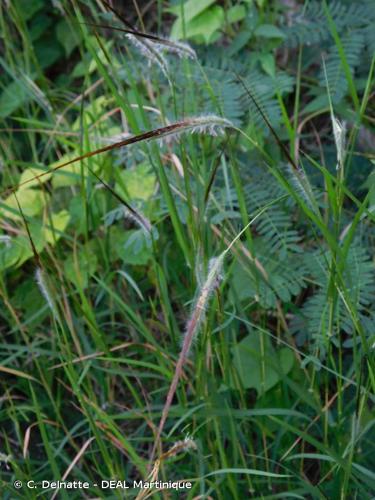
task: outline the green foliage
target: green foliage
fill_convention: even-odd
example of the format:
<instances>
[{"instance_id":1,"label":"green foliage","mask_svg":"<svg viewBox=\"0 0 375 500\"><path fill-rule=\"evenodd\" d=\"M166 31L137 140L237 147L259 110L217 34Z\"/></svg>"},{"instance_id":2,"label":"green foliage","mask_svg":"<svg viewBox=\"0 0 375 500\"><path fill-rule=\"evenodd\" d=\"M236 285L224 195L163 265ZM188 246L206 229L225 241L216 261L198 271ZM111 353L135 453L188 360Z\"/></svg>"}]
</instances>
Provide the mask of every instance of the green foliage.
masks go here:
<instances>
[{"instance_id":1,"label":"green foliage","mask_svg":"<svg viewBox=\"0 0 375 500\"><path fill-rule=\"evenodd\" d=\"M242 384L244 388L255 388L260 395L268 391L281 381L284 375L288 374L292 368L294 363L294 357L292 352L287 348L279 349L277 353L274 350L268 337L261 338L258 332L253 332L240 342L232 349L233 362ZM237 386L233 383L234 387Z\"/></svg>"},{"instance_id":2,"label":"green foliage","mask_svg":"<svg viewBox=\"0 0 375 500\"><path fill-rule=\"evenodd\" d=\"M176 40L184 38L192 39L198 42L212 43L220 37L220 32L226 24L232 24L243 20L246 15L246 2L237 4L225 11L222 6L214 5L215 0L207 0L200 2L193 0L189 0L185 2L167 9L177 17L171 29L171 37Z\"/></svg>"},{"instance_id":3,"label":"green foliage","mask_svg":"<svg viewBox=\"0 0 375 500\"><path fill-rule=\"evenodd\" d=\"M285 44L290 47L295 47L299 45L307 46L306 50L307 55L305 67L317 64L322 66L318 78L320 86L312 89L312 95L319 95L307 106L306 111L313 112L327 105L326 92L326 82L322 64L323 57L326 64L328 81L333 103L338 104L346 95L348 91L348 81L338 49L332 38L332 33L327 18L324 2L313 1L308 3L304 9L293 14L289 19L287 25L283 26L283 31L286 36ZM352 77L357 69L359 78L364 68L364 75L366 75L374 50L374 31L372 27L375 21L375 15L372 1L361 1L347 2L335 0L328 3L328 9L340 38Z\"/></svg>"},{"instance_id":4,"label":"green foliage","mask_svg":"<svg viewBox=\"0 0 375 500\"><path fill-rule=\"evenodd\" d=\"M308 46L324 42L329 40L331 36L329 27L326 21L326 15L323 2L314 1L310 1L303 9L299 10L292 15L290 25L282 27L287 35L288 43L292 46L299 44L307 44ZM368 27L373 23L375 16L373 6L371 0L348 2L337 0L328 2L329 10L337 28L341 34L348 30L355 30L362 29L367 32Z\"/></svg>"},{"instance_id":5,"label":"green foliage","mask_svg":"<svg viewBox=\"0 0 375 500\"><path fill-rule=\"evenodd\" d=\"M330 257L328 253L323 254L318 251L304 256L305 265L309 276L314 285L315 291L307 300L299 312L293 319L292 330L298 334L300 343L307 338L313 339L317 347L324 350L330 339L336 340L340 337L340 332L344 332L348 335L354 335L354 329L348 304L348 299L358 313L362 321L366 324L366 319L375 302L374 269L373 263L366 251L358 241L350 250L345 264L342 287L348 291L347 296L340 294L334 311L335 321L331 327L329 312L330 307L329 288L329 275ZM365 328L366 335L372 335L371 329Z\"/></svg>"}]
</instances>

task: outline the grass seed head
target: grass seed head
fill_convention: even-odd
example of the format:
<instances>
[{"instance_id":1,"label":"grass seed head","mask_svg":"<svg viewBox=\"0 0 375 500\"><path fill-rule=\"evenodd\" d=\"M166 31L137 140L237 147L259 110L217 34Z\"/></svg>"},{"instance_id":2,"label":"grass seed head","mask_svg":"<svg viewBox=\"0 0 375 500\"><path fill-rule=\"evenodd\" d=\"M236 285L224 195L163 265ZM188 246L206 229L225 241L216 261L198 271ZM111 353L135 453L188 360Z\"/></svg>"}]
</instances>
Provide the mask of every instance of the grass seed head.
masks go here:
<instances>
[{"instance_id":1,"label":"grass seed head","mask_svg":"<svg viewBox=\"0 0 375 500\"><path fill-rule=\"evenodd\" d=\"M157 44L160 48L160 49L170 53L176 54L179 58L188 58L194 60L198 59L196 53L188 43L182 42L166 40L169 43L165 44Z\"/></svg>"},{"instance_id":2,"label":"grass seed head","mask_svg":"<svg viewBox=\"0 0 375 500\"><path fill-rule=\"evenodd\" d=\"M314 195L312 187L308 178L305 173L301 168L295 169L288 163L287 166L287 172L290 179L291 183L294 187L296 191L303 199L306 204L312 211L316 213L317 209L312 200L314 200Z\"/></svg>"},{"instance_id":3,"label":"grass seed head","mask_svg":"<svg viewBox=\"0 0 375 500\"><path fill-rule=\"evenodd\" d=\"M37 284L51 311L56 318L56 315L57 317L55 304L48 286L44 271L39 267L36 270L35 277Z\"/></svg>"},{"instance_id":4,"label":"grass seed head","mask_svg":"<svg viewBox=\"0 0 375 500\"><path fill-rule=\"evenodd\" d=\"M183 133L191 133L208 134L214 136L224 133L225 128L233 128L234 126L230 120L212 114L195 117L189 117L183 120L174 123L160 130L158 134L150 139L156 139L160 142L166 138L169 140L178 138Z\"/></svg>"},{"instance_id":5,"label":"grass seed head","mask_svg":"<svg viewBox=\"0 0 375 500\"><path fill-rule=\"evenodd\" d=\"M195 442L190 436L186 436L184 440L177 441L168 451L161 456L161 459L164 459L169 458L175 456L180 453L191 450L197 450L197 446Z\"/></svg>"},{"instance_id":6,"label":"grass seed head","mask_svg":"<svg viewBox=\"0 0 375 500\"><path fill-rule=\"evenodd\" d=\"M212 258L209 263L208 269L208 273L199 291L197 300L196 301L190 318L188 322L184 339L184 345L186 345L186 354L188 354L191 344L195 338L201 324L205 316L205 312L210 298L215 289L217 289L222 278L222 271L224 258L225 254L223 253L218 257Z\"/></svg>"},{"instance_id":7,"label":"grass seed head","mask_svg":"<svg viewBox=\"0 0 375 500\"><path fill-rule=\"evenodd\" d=\"M336 170L343 168L345 156L346 138L346 122L342 122L338 121L332 112L331 114L331 118L334 138L336 147L337 155L337 161Z\"/></svg>"},{"instance_id":8,"label":"grass seed head","mask_svg":"<svg viewBox=\"0 0 375 500\"><path fill-rule=\"evenodd\" d=\"M132 34L127 34L126 37L141 54L148 60L150 64L156 64L161 70L168 80L169 78L169 70L168 63L163 54L158 47L158 46L149 41L143 40L142 41Z\"/></svg>"},{"instance_id":9,"label":"grass seed head","mask_svg":"<svg viewBox=\"0 0 375 500\"><path fill-rule=\"evenodd\" d=\"M137 211L135 212L131 212L128 208L124 207L122 207L124 217L130 220L140 227L140 228L148 234L150 234L152 230L152 226L150 221L137 209Z\"/></svg>"}]
</instances>

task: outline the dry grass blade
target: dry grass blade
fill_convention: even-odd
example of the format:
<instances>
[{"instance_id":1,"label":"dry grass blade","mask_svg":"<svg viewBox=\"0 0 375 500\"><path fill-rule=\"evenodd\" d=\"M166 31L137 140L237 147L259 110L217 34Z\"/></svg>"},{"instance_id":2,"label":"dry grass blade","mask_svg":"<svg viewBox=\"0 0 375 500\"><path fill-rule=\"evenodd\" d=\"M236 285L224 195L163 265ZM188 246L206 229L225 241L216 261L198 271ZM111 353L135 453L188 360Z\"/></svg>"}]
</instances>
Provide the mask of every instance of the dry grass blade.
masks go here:
<instances>
[{"instance_id":1,"label":"dry grass blade","mask_svg":"<svg viewBox=\"0 0 375 500\"><path fill-rule=\"evenodd\" d=\"M91 437L85 442L68 467L63 475L61 479L61 481L65 481L71 471L75 466L78 462L88 447L95 438L96 437ZM56 490L52 496L51 499L52 500L58 495L59 491L57 488Z\"/></svg>"},{"instance_id":2,"label":"dry grass blade","mask_svg":"<svg viewBox=\"0 0 375 500\"><path fill-rule=\"evenodd\" d=\"M21 371L7 367L0 365L0 372L2 372L6 373L10 375L14 375L14 376L23 378L36 382L40 383L39 382L37 379L30 375Z\"/></svg>"},{"instance_id":3,"label":"dry grass blade","mask_svg":"<svg viewBox=\"0 0 375 500\"><path fill-rule=\"evenodd\" d=\"M25 434L23 448L23 458L26 459L31 436L31 432L32 428L39 425L39 422L35 422L33 423L27 427ZM43 418L42 422L48 424L58 427L59 427L59 423L50 420L44 419Z\"/></svg>"},{"instance_id":4,"label":"dry grass blade","mask_svg":"<svg viewBox=\"0 0 375 500\"><path fill-rule=\"evenodd\" d=\"M81 363L81 362L103 356L106 354L104 351L99 351L85 355L75 358L70 361L57 364L49 368L49 370L52 370L72 364ZM119 350L124 349L131 346L141 346L153 352L157 351L157 348L147 343L143 343L125 342L121 344L111 348L108 352L115 352ZM161 355L167 359L170 359L166 354L158 350Z\"/></svg>"}]
</instances>

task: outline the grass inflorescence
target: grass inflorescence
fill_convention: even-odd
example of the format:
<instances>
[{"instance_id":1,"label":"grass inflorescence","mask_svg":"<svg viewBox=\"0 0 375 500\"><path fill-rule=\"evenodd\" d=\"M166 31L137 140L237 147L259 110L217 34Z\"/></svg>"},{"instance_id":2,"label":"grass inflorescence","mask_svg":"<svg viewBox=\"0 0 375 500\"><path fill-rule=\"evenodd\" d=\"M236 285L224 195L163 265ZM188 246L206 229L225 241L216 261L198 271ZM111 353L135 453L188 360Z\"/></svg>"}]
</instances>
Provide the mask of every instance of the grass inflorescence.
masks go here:
<instances>
[{"instance_id":1,"label":"grass inflorescence","mask_svg":"<svg viewBox=\"0 0 375 500\"><path fill-rule=\"evenodd\" d=\"M102 481L143 481L147 484L190 481L192 488L177 493L185 498L304 498L371 499L374 494L373 433L375 316L374 259L374 154L366 145L373 135L372 96L374 69L366 1L359 16L344 2L285 6L285 2L246 2L200 5L189 2L167 7L162 3L129 6L125 14L114 2L61 0L50 5L30 1L30 11L17 1L0 5L1 56L0 95L0 298L1 308L0 487L2 498L11 499L20 492L25 497L82 498L82 491L40 489L41 481L88 481L90 498L168 498L176 493L152 487L105 490ZM306 43L306 29L320 23ZM21 492L14 489L14 480L24 483ZM32 479L39 488L24 486ZM328 49L323 63L320 48Z\"/></svg>"}]
</instances>

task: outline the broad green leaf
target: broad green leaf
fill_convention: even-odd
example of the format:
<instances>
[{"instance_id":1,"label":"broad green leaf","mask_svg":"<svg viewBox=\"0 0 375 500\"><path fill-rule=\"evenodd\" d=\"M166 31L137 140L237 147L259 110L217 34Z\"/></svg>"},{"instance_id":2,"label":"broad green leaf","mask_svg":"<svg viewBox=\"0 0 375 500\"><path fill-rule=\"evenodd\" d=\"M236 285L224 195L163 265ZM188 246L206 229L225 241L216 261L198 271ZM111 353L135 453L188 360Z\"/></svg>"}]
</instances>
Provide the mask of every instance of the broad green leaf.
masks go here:
<instances>
[{"instance_id":1,"label":"broad green leaf","mask_svg":"<svg viewBox=\"0 0 375 500\"><path fill-rule=\"evenodd\" d=\"M96 53L97 57L104 66L108 66L108 60L106 56L106 53L100 48L99 48ZM91 74L97 69L98 65L95 59L92 59L89 65L88 71L90 75ZM108 54L109 52L110 54L110 50L113 44L112 42L104 42L103 40L103 44ZM110 63L114 65L112 66L118 67L118 63L116 59L115 59Z\"/></svg>"},{"instance_id":2,"label":"broad green leaf","mask_svg":"<svg viewBox=\"0 0 375 500\"><path fill-rule=\"evenodd\" d=\"M69 57L77 45L79 44L80 38L78 34L79 30L74 31L69 23L68 24L64 19L57 24L56 29L56 36L58 40L63 47L65 52L65 56Z\"/></svg>"},{"instance_id":3,"label":"broad green leaf","mask_svg":"<svg viewBox=\"0 0 375 500\"><path fill-rule=\"evenodd\" d=\"M30 37L31 41L35 41L45 33L51 25L52 23L52 18L48 16L44 13L40 13L33 18L30 29Z\"/></svg>"},{"instance_id":4,"label":"broad green leaf","mask_svg":"<svg viewBox=\"0 0 375 500\"><path fill-rule=\"evenodd\" d=\"M43 320L47 311L45 307L46 303L45 299L41 293L35 278L34 273L30 273L29 278L24 278L17 286L12 295L12 303L16 309L18 309L26 314L29 319L28 325L37 327ZM42 312L43 308L46 312Z\"/></svg>"},{"instance_id":5,"label":"broad green leaf","mask_svg":"<svg viewBox=\"0 0 375 500\"><path fill-rule=\"evenodd\" d=\"M52 173L46 173L47 169L44 169L35 167L31 167L23 171L20 178L19 182L20 186L19 190L29 189L33 186L37 186L45 182L51 178ZM40 174L44 174L40 178L34 179L36 177L42 175ZM22 186L23 183L28 183Z\"/></svg>"},{"instance_id":6,"label":"broad green leaf","mask_svg":"<svg viewBox=\"0 0 375 500\"><path fill-rule=\"evenodd\" d=\"M57 188L69 186L74 185L80 182L81 178L81 172L80 163L79 162L63 167L53 172L52 183L53 188ZM51 170L58 166L75 158L75 154L66 154L57 161L50 165Z\"/></svg>"},{"instance_id":7,"label":"broad green leaf","mask_svg":"<svg viewBox=\"0 0 375 500\"><path fill-rule=\"evenodd\" d=\"M23 20L26 21L32 18L36 12L37 12L42 8L44 4L44 0L17 0L16 3L18 10Z\"/></svg>"},{"instance_id":8,"label":"broad green leaf","mask_svg":"<svg viewBox=\"0 0 375 500\"><path fill-rule=\"evenodd\" d=\"M112 258L122 260L124 263L132 265L146 265L152 255L152 250L149 244L146 236L143 230L139 229L124 231L114 226L110 227L110 238L113 248Z\"/></svg>"},{"instance_id":9,"label":"broad green leaf","mask_svg":"<svg viewBox=\"0 0 375 500\"><path fill-rule=\"evenodd\" d=\"M40 65L42 69L47 68L55 63L62 58L63 54L63 50L61 46L55 38L50 36L42 36L34 45L34 49Z\"/></svg>"},{"instance_id":10,"label":"broad green leaf","mask_svg":"<svg viewBox=\"0 0 375 500\"><path fill-rule=\"evenodd\" d=\"M34 256L29 238L27 235L23 234L12 239L8 246L4 245L0 245L0 271L4 271L4 270L14 266L20 266L26 261ZM29 230L37 252L41 252L45 245L45 240L43 234L42 228L40 223L30 222L29 225Z\"/></svg>"},{"instance_id":11,"label":"broad green leaf","mask_svg":"<svg viewBox=\"0 0 375 500\"><path fill-rule=\"evenodd\" d=\"M329 100L326 92L324 92L324 93L313 98L304 108L304 113L306 114L313 113L326 107L329 107Z\"/></svg>"},{"instance_id":12,"label":"broad green leaf","mask_svg":"<svg viewBox=\"0 0 375 500\"><path fill-rule=\"evenodd\" d=\"M13 238L9 245L0 244L0 272L15 265L19 260L21 256L22 252L22 246L18 244L17 238Z\"/></svg>"},{"instance_id":13,"label":"broad green leaf","mask_svg":"<svg viewBox=\"0 0 375 500\"><path fill-rule=\"evenodd\" d=\"M262 345L260 335L254 332L245 337L241 342L232 348L233 362L244 388L255 388L259 394L266 392L279 382L282 378L282 374L287 374L291 369L293 365L294 359L293 353L287 348L283 348L275 352L268 337L264 337Z\"/></svg>"},{"instance_id":14,"label":"broad green leaf","mask_svg":"<svg viewBox=\"0 0 375 500\"><path fill-rule=\"evenodd\" d=\"M20 236L16 238L15 244L20 246L21 252L18 260L16 264L18 268L27 260L34 257L34 255L29 237L25 234ZM32 240L37 252L40 253L43 249L45 245L45 239L43 234L42 225L38 222L33 221L28 223L29 229L32 239Z\"/></svg>"},{"instance_id":15,"label":"broad green leaf","mask_svg":"<svg viewBox=\"0 0 375 500\"><path fill-rule=\"evenodd\" d=\"M49 200L49 195L39 190L33 189L25 189L17 190L17 197L23 212L26 217L32 217L39 214ZM0 203L1 211L2 215L14 220L21 220L21 217L15 196L12 193L4 202Z\"/></svg>"},{"instance_id":16,"label":"broad green leaf","mask_svg":"<svg viewBox=\"0 0 375 500\"><path fill-rule=\"evenodd\" d=\"M120 175L120 180L116 184L116 191L125 197L128 201L137 200L141 200L146 201L151 198L155 190L156 184L156 177L147 163L142 163L134 168L125 170Z\"/></svg>"},{"instance_id":17,"label":"broad green leaf","mask_svg":"<svg viewBox=\"0 0 375 500\"><path fill-rule=\"evenodd\" d=\"M64 269L65 275L70 281L76 285L81 288L85 288L88 286L88 282L89 278L96 270L98 262L96 255L93 253L92 248L88 247L85 252L83 249L79 252L78 257L74 255L70 255L64 263Z\"/></svg>"},{"instance_id":18,"label":"broad green leaf","mask_svg":"<svg viewBox=\"0 0 375 500\"><path fill-rule=\"evenodd\" d=\"M62 235L61 233L65 230L70 220L70 216L67 210L63 210L55 214L52 214L50 218L47 219L47 224L44 228L44 234L45 238L48 243L53 244L59 240Z\"/></svg>"},{"instance_id":19,"label":"broad green leaf","mask_svg":"<svg viewBox=\"0 0 375 500\"><path fill-rule=\"evenodd\" d=\"M89 64L91 63L92 59L90 54L89 53L85 53L82 57L80 61L76 64L72 72L71 71L71 76L73 79L78 78L85 76L88 71Z\"/></svg>"},{"instance_id":20,"label":"broad green leaf","mask_svg":"<svg viewBox=\"0 0 375 500\"><path fill-rule=\"evenodd\" d=\"M186 25L186 38L193 38L197 37L197 42L201 39L208 44L212 39L214 35L223 25L225 21L224 11L222 7L215 5L190 21ZM181 20L177 19L172 28L171 37L174 39L179 39L183 38L183 26Z\"/></svg>"},{"instance_id":21,"label":"broad green leaf","mask_svg":"<svg viewBox=\"0 0 375 500\"><path fill-rule=\"evenodd\" d=\"M275 59L272 53L266 53L264 54L260 54L259 59L260 63L262 67L265 72L266 73L273 78L276 74L276 68Z\"/></svg>"},{"instance_id":22,"label":"broad green leaf","mask_svg":"<svg viewBox=\"0 0 375 500\"><path fill-rule=\"evenodd\" d=\"M32 99L26 88L24 83L18 80L16 80L9 84L3 91L0 96L0 118L4 118L10 115L19 108L24 105Z\"/></svg>"},{"instance_id":23,"label":"broad green leaf","mask_svg":"<svg viewBox=\"0 0 375 500\"><path fill-rule=\"evenodd\" d=\"M189 0L182 5L178 5L171 7L167 10L173 14L174 14L180 18L182 17L182 13L183 11L183 16L186 23L193 19L204 11L211 5L216 2L213 0Z\"/></svg>"},{"instance_id":24,"label":"broad green leaf","mask_svg":"<svg viewBox=\"0 0 375 500\"><path fill-rule=\"evenodd\" d=\"M104 114L107 104L109 101L108 97L102 95L95 99L86 106L85 106L83 110L84 118L86 126L92 125L98 118ZM82 117L79 115L72 125L72 131L80 131L82 124Z\"/></svg>"},{"instance_id":25,"label":"broad green leaf","mask_svg":"<svg viewBox=\"0 0 375 500\"><path fill-rule=\"evenodd\" d=\"M97 70L97 63L89 51L82 56L80 61L76 65L70 75L73 78L79 78L92 73ZM108 61L105 54L102 49L98 49L96 55L105 67L108 63ZM104 41L102 38L102 42L108 54L114 42L110 41ZM93 47L97 47L98 43L95 37L87 37L87 43L92 45ZM114 59L110 62L114 70L119 68L120 64L117 59Z\"/></svg>"},{"instance_id":26,"label":"broad green leaf","mask_svg":"<svg viewBox=\"0 0 375 500\"><path fill-rule=\"evenodd\" d=\"M246 15L246 8L242 5L236 5L232 7L226 12L226 16L227 20L230 24L233 23L238 22L244 19Z\"/></svg>"},{"instance_id":27,"label":"broad green leaf","mask_svg":"<svg viewBox=\"0 0 375 500\"><path fill-rule=\"evenodd\" d=\"M286 38L286 36L283 31L280 30L280 29L273 25L269 24L261 24L255 31L255 35L259 37L268 38L277 38L282 39Z\"/></svg>"}]
</instances>

